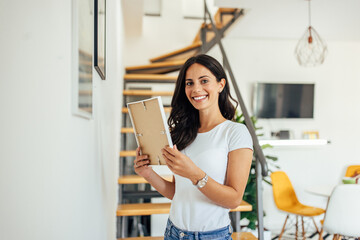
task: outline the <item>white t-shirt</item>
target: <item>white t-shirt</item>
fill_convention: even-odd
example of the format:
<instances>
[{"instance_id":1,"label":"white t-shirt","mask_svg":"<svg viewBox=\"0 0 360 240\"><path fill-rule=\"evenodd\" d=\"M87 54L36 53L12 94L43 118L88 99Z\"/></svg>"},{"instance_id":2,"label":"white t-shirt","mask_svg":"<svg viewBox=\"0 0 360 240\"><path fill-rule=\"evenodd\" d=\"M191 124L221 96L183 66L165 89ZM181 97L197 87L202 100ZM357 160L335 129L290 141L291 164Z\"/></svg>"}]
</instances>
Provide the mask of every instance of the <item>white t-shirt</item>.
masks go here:
<instances>
[{"instance_id":1,"label":"white t-shirt","mask_svg":"<svg viewBox=\"0 0 360 240\"><path fill-rule=\"evenodd\" d=\"M187 147L180 152L186 155L201 169L210 177L219 183L224 185L228 159L228 153L236 149L245 148L253 149L252 139L245 125L227 120L206 133L198 133L194 141ZM209 199L188 179L175 174L175 194L172 201L170 213L170 219L177 228L190 231L209 231L221 228L230 224L229 209L220 206Z\"/></svg>"}]
</instances>

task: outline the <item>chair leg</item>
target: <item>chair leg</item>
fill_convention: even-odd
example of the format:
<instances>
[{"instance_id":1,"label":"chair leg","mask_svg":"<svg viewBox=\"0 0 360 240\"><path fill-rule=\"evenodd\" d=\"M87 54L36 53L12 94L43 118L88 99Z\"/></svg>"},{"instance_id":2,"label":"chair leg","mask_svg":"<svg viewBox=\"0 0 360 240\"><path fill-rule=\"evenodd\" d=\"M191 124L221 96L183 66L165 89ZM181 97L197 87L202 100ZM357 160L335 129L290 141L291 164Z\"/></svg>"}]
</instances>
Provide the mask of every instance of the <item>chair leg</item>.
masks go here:
<instances>
[{"instance_id":1,"label":"chair leg","mask_svg":"<svg viewBox=\"0 0 360 240\"><path fill-rule=\"evenodd\" d=\"M333 239L334 240L338 240L339 238L339 234L334 234Z\"/></svg>"},{"instance_id":2,"label":"chair leg","mask_svg":"<svg viewBox=\"0 0 360 240\"><path fill-rule=\"evenodd\" d=\"M316 229L318 233L319 235L320 233L320 232L317 226L313 217L312 218L313 222Z\"/></svg>"},{"instance_id":3,"label":"chair leg","mask_svg":"<svg viewBox=\"0 0 360 240\"><path fill-rule=\"evenodd\" d=\"M320 232L319 235L319 240L323 240L323 227L322 227Z\"/></svg>"},{"instance_id":4,"label":"chair leg","mask_svg":"<svg viewBox=\"0 0 360 240\"><path fill-rule=\"evenodd\" d=\"M278 240L281 240L281 238L284 232L287 221L289 217L289 215L287 215L282 229L280 234Z\"/></svg>"},{"instance_id":5,"label":"chair leg","mask_svg":"<svg viewBox=\"0 0 360 240\"><path fill-rule=\"evenodd\" d=\"M305 240L305 234L304 221L303 216L301 216L302 226L302 232L303 240Z\"/></svg>"},{"instance_id":6,"label":"chair leg","mask_svg":"<svg viewBox=\"0 0 360 240\"><path fill-rule=\"evenodd\" d=\"M296 226L295 239L297 240L298 238L298 217L296 214Z\"/></svg>"}]
</instances>

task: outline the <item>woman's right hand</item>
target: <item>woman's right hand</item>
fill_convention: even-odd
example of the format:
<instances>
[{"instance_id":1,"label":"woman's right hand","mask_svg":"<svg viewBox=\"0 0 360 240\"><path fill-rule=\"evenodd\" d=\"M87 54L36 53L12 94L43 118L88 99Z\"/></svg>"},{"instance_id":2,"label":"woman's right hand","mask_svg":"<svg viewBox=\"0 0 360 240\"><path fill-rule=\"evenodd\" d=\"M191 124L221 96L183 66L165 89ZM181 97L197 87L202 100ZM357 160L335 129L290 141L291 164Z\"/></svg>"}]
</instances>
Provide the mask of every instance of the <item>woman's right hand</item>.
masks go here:
<instances>
[{"instance_id":1,"label":"woman's right hand","mask_svg":"<svg viewBox=\"0 0 360 240\"><path fill-rule=\"evenodd\" d=\"M139 146L136 150L136 158L134 161L134 169L137 174L145 178L149 177L151 172L153 171L151 167L149 167L150 161L148 158L150 156L146 155L140 155L140 148Z\"/></svg>"}]
</instances>

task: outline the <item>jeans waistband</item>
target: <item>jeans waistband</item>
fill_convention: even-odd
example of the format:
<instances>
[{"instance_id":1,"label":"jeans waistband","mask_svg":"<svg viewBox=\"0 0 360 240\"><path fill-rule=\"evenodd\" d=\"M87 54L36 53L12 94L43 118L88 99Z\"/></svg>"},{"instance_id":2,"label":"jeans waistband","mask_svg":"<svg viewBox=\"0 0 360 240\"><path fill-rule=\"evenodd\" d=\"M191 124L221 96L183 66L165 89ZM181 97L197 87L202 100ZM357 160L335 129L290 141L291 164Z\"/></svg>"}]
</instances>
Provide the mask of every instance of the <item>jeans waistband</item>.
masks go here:
<instances>
[{"instance_id":1,"label":"jeans waistband","mask_svg":"<svg viewBox=\"0 0 360 240\"><path fill-rule=\"evenodd\" d=\"M168 221L166 228L169 232L172 230L176 232L176 234L182 238L182 237L187 236L196 236L196 237L200 236L204 236L216 234L224 234L224 235L228 233L232 234L233 230L231 226L231 225L226 226L215 230L207 231L189 231L181 229L175 226L169 218Z\"/></svg>"}]
</instances>

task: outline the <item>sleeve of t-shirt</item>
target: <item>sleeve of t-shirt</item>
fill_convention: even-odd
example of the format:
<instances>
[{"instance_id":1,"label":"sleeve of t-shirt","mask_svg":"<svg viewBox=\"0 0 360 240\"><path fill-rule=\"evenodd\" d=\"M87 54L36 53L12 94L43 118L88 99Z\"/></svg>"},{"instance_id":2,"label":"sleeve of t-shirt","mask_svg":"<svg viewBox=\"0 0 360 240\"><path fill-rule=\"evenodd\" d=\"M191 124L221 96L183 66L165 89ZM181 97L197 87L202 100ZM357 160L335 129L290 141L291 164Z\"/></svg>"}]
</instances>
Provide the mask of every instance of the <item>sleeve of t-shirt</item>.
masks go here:
<instances>
[{"instance_id":1,"label":"sleeve of t-shirt","mask_svg":"<svg viewBox=\"0 0 360 240\"><path fill-rule=\"evenodd\" d=\"M238 123L237 123L232 126L229 136L229 152L230 152L237 149L246 148L253 150L253 145L252 138L247 128L244 124Z\"/></svg>"}]
</instances>

